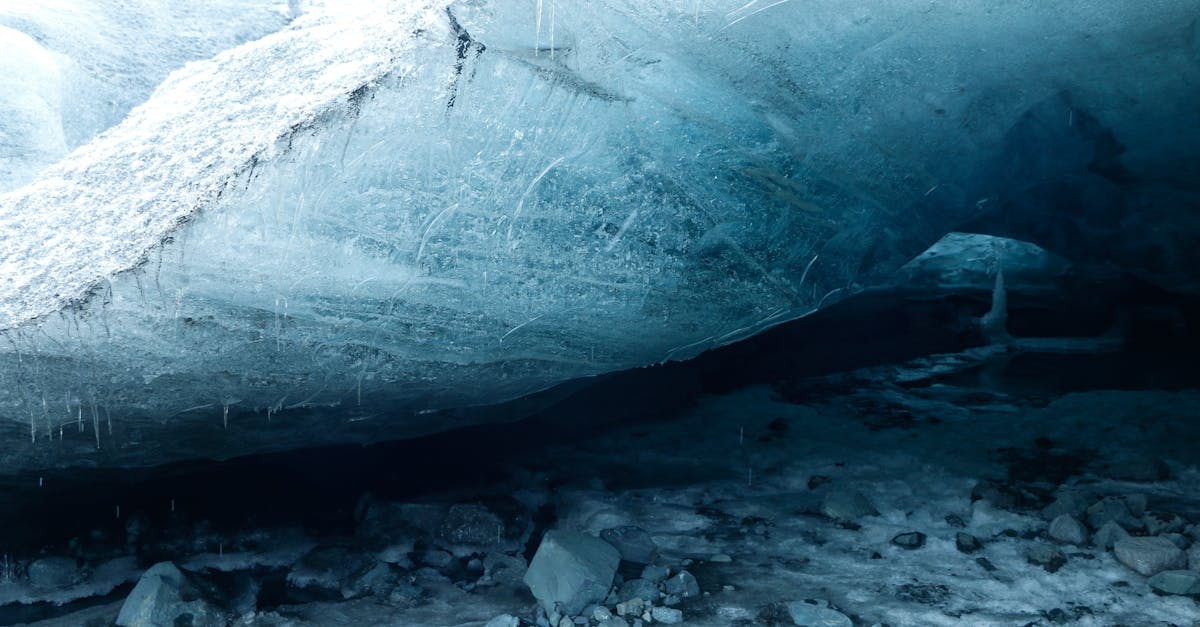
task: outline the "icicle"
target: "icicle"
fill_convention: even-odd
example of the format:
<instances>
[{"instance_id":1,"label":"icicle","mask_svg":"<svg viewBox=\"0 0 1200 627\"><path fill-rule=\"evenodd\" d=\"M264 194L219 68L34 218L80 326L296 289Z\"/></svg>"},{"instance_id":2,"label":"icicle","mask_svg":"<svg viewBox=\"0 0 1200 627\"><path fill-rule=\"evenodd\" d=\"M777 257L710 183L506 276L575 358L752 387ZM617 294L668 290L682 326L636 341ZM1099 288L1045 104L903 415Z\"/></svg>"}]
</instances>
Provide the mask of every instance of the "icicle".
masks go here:
<instances>
[{"instance_id":1,"label":"icicle","mask_svg":"<svg viewBox=\"0 0 1200 627\"><path fill-rule=\"evenodd\" d=\"M223 428L228 429L228 423L229 407L226 403L223 406Z\"/></svg>"},{"instance_id":2,"label":"icicle","mask_svg":"<svg viewBox=\"0 0 1200 627\"><path fill-rule=\"evenodd\" d=\"M118 504L116 507L116 518L119 519L120 519L120 507Z\"/></svg>"},{"instance_id":3,"label":"icicle","mask_svg":"<svg viewBox=\"0 0 1200 627\"><path fill-rule=\"evenodd\" d=\"M107 424L108 434L111 438L113 432L112 425L111 416L107 407L105 409L106 420Z\"/></svg>"},{"instance_id":4,"label":"icicle","mask_svg":"<svg viewBox=\"0 0 1200 627\"><path fill-rule=\"evenodd\" d=\"M101 447L101 439L99 425L99 419L98 412L93 411L93 431L95 436L96 448L99 451ZM111 435L111 428L110 433Z\"/></svg>"},{"instance_id":5,"label":"icicle","mask_svg":"<svg viewBox=\"0 0 1200 627\"><path fill-rule=\"evenodd\" d=\"M39 477L38 486L40 488L42 488L44 485L44 477Z\"/></svg>"},{"instance_id":6,"label":"icicle","mask_svg":"<svg viewBox=\"0 0 1200 627\"><path fill-rule=\"evenodd\" d=\"M79 432L83 432L84 429L82 419L82 405L79 405L77 413L77 421Z\"/></svg>"},{"instance_id":7,"label":"icicle","mask_svg":"<svg viewBox=\"0 0 1200 627\"><path fill-rule=\"evenodd\" d=\"M542 22L543 0L537 0L537 5L536 26L535 37L534 56L538 56L540 45L540 37Z\"/></svg>"},{"instance_id":8,"label":"icicle","mask_svg":"<svg viewBox=\"0 0 1200 627\"><path fill-rule=\"evenodd\" d=\"M555 48L555 26L556 2L552 0L551 3L550 30L550 59L554 60Z\"/></svg>"}]
</instances>

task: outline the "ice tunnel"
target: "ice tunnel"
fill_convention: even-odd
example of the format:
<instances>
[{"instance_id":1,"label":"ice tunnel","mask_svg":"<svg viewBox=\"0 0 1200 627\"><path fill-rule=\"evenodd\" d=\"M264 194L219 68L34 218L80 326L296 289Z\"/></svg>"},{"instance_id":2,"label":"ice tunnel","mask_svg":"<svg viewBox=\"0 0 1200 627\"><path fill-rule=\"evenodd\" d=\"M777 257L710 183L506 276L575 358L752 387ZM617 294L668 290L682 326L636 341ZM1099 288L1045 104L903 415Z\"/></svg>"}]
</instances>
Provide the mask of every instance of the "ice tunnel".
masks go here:
<instances>
[{"instance_id":1,"label":"ice tunnel","mask_svg":"<svg viewBox=\"0 0 1200 627\"><path fill-rule=\"evenodd\" d=\"M1197 291L1200 178L1200 6L1193 0L1012 3L971 0L916 3L564 0L555 2L490 0L293 3L289 7L229 0L189 14L119 3L130 14L115 17L104 2L77 3L76 9L0 10L0 166L0 303L0 472L76 466L140 466L341 442L365 442L444 430L473 420L456 410L499 403L593 375L693 357L818 310L876 284L951 231L969 231L1023 239L1080 264L1107 264L1170 290ZM89 20L89 10L112 22L93 37L81 37L68 19ZM1006 263L997 251L964 260L989 276Z\"/></svg>"}]
</instances>

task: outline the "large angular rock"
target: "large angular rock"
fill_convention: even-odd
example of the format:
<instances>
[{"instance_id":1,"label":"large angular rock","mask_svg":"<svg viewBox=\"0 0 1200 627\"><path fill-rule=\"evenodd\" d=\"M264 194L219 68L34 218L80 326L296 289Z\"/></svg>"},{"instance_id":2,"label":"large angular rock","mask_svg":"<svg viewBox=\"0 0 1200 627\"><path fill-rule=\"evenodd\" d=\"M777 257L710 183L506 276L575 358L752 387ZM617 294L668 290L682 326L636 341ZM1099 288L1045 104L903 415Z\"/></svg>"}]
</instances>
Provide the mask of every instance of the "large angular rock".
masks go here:
<instances>
[{"instance_id":1,"label":"large angular rock","mask_svg":"<svg viewBox=\"0 0 1200 627\"><path fill-rule=\"evenodd\" d=\"M1163 594L1178 595L1200 595L1200 573L1189 570L1167 570L1152 576L1147 583L1155 590Z\"/></svg>"},{"instance_id":2,"label":"large angular rock","mask_svg":"<svg viewBox=\"0 0 1200 627\"><path fill-rule=\"evenodd\" d=\"M1124 565L1144 576L1151 576L1163 571L1185 569L1188 563L1186 554L1168 539L1159 537L1130 537L1116 541L1113 548L1116 558Z\"/></svg>"},{"instance_id":3,"label":"large angular rock","mask_svg":"<svg viewBox=\"0 0 1200 627\"><path fill-rule=\"evenodd\" d=\"M122 606L115 624L120 627L171 627L181 625L193 627L223 627L227 622L226 617L216 608L201 598L199 591L181 570L169 562L162 562L153 566L144 573Z\"/></svg>"},{"instance_id":4,"label":"large angular rock","mask_svg":"<svg viewBox=\"0 0 1200 627\"><path fill-rule=\"evenodd\" d=\"M1048 533L1051 539L1062 543L1078 545L1082 545L1086 543L1088 539L1088 533L1086 527L1072 516L1067 514L1061 514L1054 519L1049 526Z\"/></svg>"},{"instance_id":5,"label":"large angular rock","mask_svg":"<svg viewBox=\"0 0 1200 627\"><path fill-rule=\"evenodd\" d=\"M553 530L546 533L525 574L524 581L547 614L562 613L576 616L588 605L602 601L606 597L613 582L620 560L619 552L605 541L579 532L564 530Z\"/></svg>"},{"instance_id":6,"label":"large angular rock","mask_svg":"<svg viewBox=\"0 0 1200 627\"><path fill-rule=\"evenodd\" d=\"M861 491L849 488L835 488L826 493L822 501L820 509L821 513L834 520L847 521L853 521L866 516L878 515L878 511Z\"/></svg>"}]
</instances>

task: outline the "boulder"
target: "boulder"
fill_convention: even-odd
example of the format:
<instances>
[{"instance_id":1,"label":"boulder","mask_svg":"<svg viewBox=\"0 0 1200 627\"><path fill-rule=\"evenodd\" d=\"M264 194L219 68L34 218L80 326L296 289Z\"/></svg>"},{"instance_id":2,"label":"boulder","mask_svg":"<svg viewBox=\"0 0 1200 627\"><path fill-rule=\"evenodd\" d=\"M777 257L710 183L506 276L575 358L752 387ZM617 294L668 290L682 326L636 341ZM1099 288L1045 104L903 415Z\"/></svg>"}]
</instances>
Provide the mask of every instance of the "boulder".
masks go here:
<instances>
[{"instance_id":1,"label":"boulder","mask_svg":"<svg viewBox=\"0 0 1200 627\"><path fill-rule=\"evenodd\" d=\"M853 521L866 516L872 516L880 514L870 501L858 490L847 488L833 488L825 494L820 507L821 513L832 519L842 521Z\"/></svg>"},{"instance_id":2,"label":"boulder","mask_svg":"<svg viewBox=\"0 0 1200 627\"><path fill-rule=\"evenodd\" d=\"M222 627L227 624L226 617L219 610L202 598L199 590L180 569L170 562L161 562L153 566L144 573L123 604L115 623L119 627L158 627L184 625L195 627Z\"/></svg>"},{"instance_id":3,"label":"boulder","mask_svg":"<svg viewBox=\"0 0 1200 627\"><path fill-rule=\"evenodd\" d=\"M1117 560L1135 572L1148 577L1163 571L1184 569L1187 565L1187 555L1169 540L1161 537L1130 537L1116 541L1113 548Z\"/></svg>"},{"instance_id":4,"label":"boulder","mask_svg":"<svg viewBox=\"0 0 1200 627\"><path fill-rule=\"evenodd\" d=\"M853 622L845 615L831 608L824 601L787 602L786 607L788 614L795 625L807 627L853 627Z\"/></svg>"},{"instance_id":5,"label":"boulder","mask_svg":"<svg viewBox=\"0 0 1200 627\"><path fill-rule=\"evenodd\" d=\"M1156 574L1149 579L1148 583L1152 589L1163 594L1176 595L1200 595L1200 573L1189 570L1168 570Z\"/></svg>"},{"instance_id":6,"label":"boulder","mask_svg":"<svg viewBox=\"0 0 1200 627\"><path fill-rule=\"evenodd\" d=\"M891 543L901 548L908 550L913 550L918 549L924 546L926 541L926 535L920 532L907 532L896 535L892 538Z\"/></svg>"},{"instance_id":7,"label":"boulder","mask_svg":"<svg viewBox=\"0 0 1200 627\"><path fill-rule=\"evenodd\" d=\"M1092 538L1092 545L1108 550L1111 550L1116 542L1122 539L1129 538L1130 534L1127 531L1114 521L1108 521L1101 526L1096 532Z\"/></svg>"},{"instance_id":8,"label":"boulder","mask_svg":"<svg viewBox=\"0 0 1200 627\"><path fill-rule=\"evenodd\" d=\"M1061 543L1077 545L1084 545L1088 539L1088 532L1085 526L1069 514L1061 514L1054 519L1049 526L1048 533L1051 539Z\"/></svg>"},{"instance_id":9,"label":"boulder","mask_svg":"<svg viewBox=\"0 0 1200 627\"><path fill-rule=\"evenodd\" d=\"M617 549L622 560L639 564L650 564L658 554L658 546L648 532L636 526L625 526L602 530L600 537Z\"/></svg>"},{"instance_id":10,"label":"boulder","mask_svg":"<svg viewBox=\"0 0 1200 627\"><path fill-rule=\"evenodd\" d=\"M578 532L563 530L551 530L545 534L524 576L524 581L547 614L561 612L576 616L588 605L601 602L607 595L612 584L620 559L618 551L607 542Z\"/></svg>"}]
</instances>

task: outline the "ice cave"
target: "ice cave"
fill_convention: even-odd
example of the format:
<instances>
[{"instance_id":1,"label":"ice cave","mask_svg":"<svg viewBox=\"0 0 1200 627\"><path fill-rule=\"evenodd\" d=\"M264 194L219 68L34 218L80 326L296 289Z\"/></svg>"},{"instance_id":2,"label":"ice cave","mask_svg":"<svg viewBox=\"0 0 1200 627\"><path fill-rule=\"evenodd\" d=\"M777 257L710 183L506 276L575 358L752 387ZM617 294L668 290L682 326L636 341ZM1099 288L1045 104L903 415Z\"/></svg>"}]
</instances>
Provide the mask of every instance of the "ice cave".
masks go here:
<instances>
[{"instance_id":1,"label":"ice cave","mask_svg":"<svg viewBox=\"0 0 1200 627\"><path fill-rule=\"evenodd\" d=\"M822 626L1200 626L1200 0L206 0L0 0L0 625L119 627L304 627L390 625L477 627Z\"/></svg>"}]
</instances>

